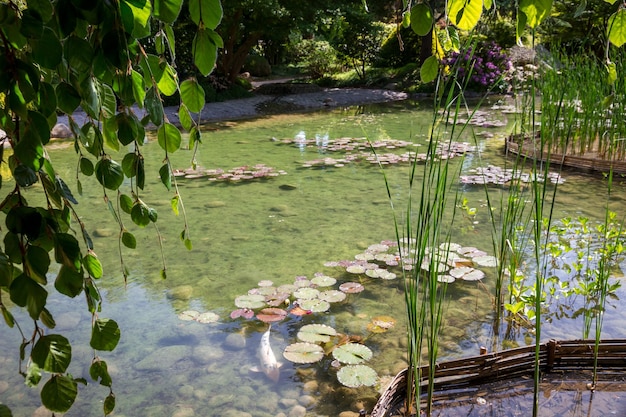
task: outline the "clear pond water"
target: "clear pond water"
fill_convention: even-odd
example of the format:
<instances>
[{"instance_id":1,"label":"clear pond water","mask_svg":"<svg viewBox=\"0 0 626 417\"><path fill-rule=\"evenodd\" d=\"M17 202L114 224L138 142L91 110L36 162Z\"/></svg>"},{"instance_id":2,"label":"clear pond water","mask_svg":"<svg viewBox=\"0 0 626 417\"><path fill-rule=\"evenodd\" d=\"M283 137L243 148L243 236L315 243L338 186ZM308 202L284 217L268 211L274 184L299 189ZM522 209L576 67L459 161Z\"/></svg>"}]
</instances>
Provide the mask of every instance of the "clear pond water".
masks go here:
<instances>
[{"instance_id":1,"label":"clear pond water","mask_svg":"<svg viewBox=\"0 0 626 417\"><path fill-rule=\"evenodd\" d=\"M108 362L117 401L115 416L177 417L196 416L326 416L373 407L378 387L346 388L337 381L337 369L331 358L312 365L298 365L282 359L282 350L294 341L303 324L322 323L355 337L363 337L374 356L366 363L376 371L382 383L406 366L403 284L400 279L384 280L346 273L345 268L329 266L328 262L352 259L373 244L396 239L393 218L383 174L376 164L355 161L340 167L302 168L304 162L327 157L341 157L322 146L329 140L345 137L366 137L373 141L393 139L424 144L433 114L425 105L410 102L339 109L316 113L282 115L207 126L197 160L199 167L224 169L261 164L285 171L286 175L248 182L228 183L178 178L194 249L187 251L178 237L183 228L183 217L171 213L170 194L158 183L157 172L161 162L160 149L152 139L143 146L149 174L144 201L159 211L158 229L163 241L168 279L160 278L162 263L155 228L138 229L128 218L125 226L137 236L137 250L120 250L130 273L126 286L121 275L117 225L106 209L102 193L94 178L81 178L84 192L77 208L94 239L95 249L106 270L100 284L105 301L101 316L115 319L122 329L122 340L114 352L98 352ZM259 365L257 350L267 324L254 320L230 319L237 298L266 280L277 286L294 283L298 277L313 278L316 273L333 277L340 282L360 281L366 290L331 305L327 312L290 317L272 325L270 342L278 360L283 362L278 383L250 369ZM495 343L492 310L493 271L487 270L482 282L457 281L448 286L445 326L441 342L441 359L477 354L479 347ZM560 185L554 218L586 216L594 223L603 219L607 188L602 178L564 171L565 184ZM0 341L0 402L8 405L16 416L33 416L40 404L36 389L26 388L17 372L19 333L2 326ZM49 308L58 323L57 330L68 336L74 347L71 374L87 378L93 352L87 349L91 319L80 296L75 300L54 296L49 301ZM458 230L453 238L461 245L492 251L484 188L459 184L467 203L478 210L475 218L457 218ZM476 127L478 149L457 160L464 172L488 164L504 166L503 139L515 116L492 111L489 118L504 122L505 128ZM102 400L109 391L95 383L79 388L79 398L67 416L101 415ZM582 319L555 314L543 326L542 339L580 338L582 334ZM397 214L403 216L410 166L399 164L384 168ZM75 189L76 158L71 145L60 143L50 153L61 176ZM604 319L604 338L626 337L625 311L618 300L610 300ZM382 334L369 334L367 324L380 315L397 319L395 327ZM618 180L613 186L612 207L622 219L626 186ZM179 314L190 310L218 315L215 323L180 320ZM522 327L508 333L510 345L532 343L532 333ZM172 155L176 168L189 168L192 151L181 150ZM581 306L581 299L555 300L554 308L572 312ZM280 139L311 139L318 145L284 144ZM490 186L491 199L498 198L499 188ZM459 140L474 142L468 131ZM623 299L621 288L615 296ZM399 154L407 150L390 150Z\"/></svg>"}]
</instances>

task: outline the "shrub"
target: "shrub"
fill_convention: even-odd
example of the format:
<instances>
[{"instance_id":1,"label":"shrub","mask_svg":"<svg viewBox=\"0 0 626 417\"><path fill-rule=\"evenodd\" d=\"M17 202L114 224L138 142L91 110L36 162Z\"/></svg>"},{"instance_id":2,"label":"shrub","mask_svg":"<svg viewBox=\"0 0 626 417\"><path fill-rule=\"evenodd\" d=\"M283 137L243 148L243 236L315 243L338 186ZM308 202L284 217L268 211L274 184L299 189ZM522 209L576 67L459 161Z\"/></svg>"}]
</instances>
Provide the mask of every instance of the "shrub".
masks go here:
<instances>
[{"instance_id":1,"label":"shrub","mask_svg":"<svg viewBox=\"0 0 626 417\"><path fill-rule=\"evenodd\" d=\"M454 52L443 61L444 66L449 69L452 76L455 76L462 85L466 85L467 89L475 91L486 91L494 88L503 78L503 74L508 71L511 65L510 60L499 45L494 42L485 42L468 48L468 49L459 53Z\"/></svg>"},{"instance_id":2,"label":"shrub","mask_svg":"<svg viewBox=\"0 0 626 417\"><path fill-rule=\"evenodd\" d=\"M401 51L400 42L398 38L398 29L396 26L387 36L383 42L381 48L379 49L377 58L374 64L379 67L386 67L397 68L402 67L408 64L418 62L421 42L420 37L410 28L404 28L400 25L399 34L404 48Z\"/></svg>"},{"instance_id":3,"label":"shrub","mask_svg":"<svg viewBox=\"0 0 626 417\"><path fill-rule=\"evenodd\" d=\"M268 60L262 56L258 55L251 55L246 59L246 63L243 67L243 72L249 72L252 76L261 77L266 77L271 75L271 67Z\"/></svg>"},{"instance_id":4,"label":"shrub","mask_svg":"<svg viewBox=\"0 0 626 417\"><path fill-rule=\"evenodd\" d=\"M337 66L337 54L335 49L325 40L309 39L298 39L290 41L289 50L298 63L299 66L314 79L319 79L332 72Z\"/></svg>"}]
</instances>

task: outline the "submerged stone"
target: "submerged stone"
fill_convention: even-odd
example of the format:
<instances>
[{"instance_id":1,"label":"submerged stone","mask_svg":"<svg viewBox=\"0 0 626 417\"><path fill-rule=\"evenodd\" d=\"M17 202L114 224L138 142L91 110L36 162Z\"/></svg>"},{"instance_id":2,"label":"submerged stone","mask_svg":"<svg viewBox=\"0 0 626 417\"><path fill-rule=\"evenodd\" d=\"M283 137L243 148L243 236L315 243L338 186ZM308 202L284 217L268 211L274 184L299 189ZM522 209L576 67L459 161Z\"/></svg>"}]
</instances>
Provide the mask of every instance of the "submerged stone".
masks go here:
<instances>
[{"instance_id":1,"label":"submerged stone","mask_svg":"<svg viewBox=\"0 0 626 417\"><path fill-rule=\"evenodd\" d=\"M297 186L290 184L283 184L279 186L279 189L284 190L294 190L298 187Z\"/></svg>"},{"instance_id":2,"label":"submerged stone","mask_svg":"<svg viewBox=\"0 0 626 417\"><path fill-rule=\"evenodd\" d=\"M193 286L189 285L181 285L171 289L168 294L168 298L175 300L188 300L192 297L193 293Z\"/></svg>"},{"instance_id":3,"label":"submerged stone","mask_svg":"<svg viewBox=\"0 0 626 417\"><path fill-rule=\"evenodd\" d=\"M148 355L143 359L135 364L134 367L136 370L149 371L170 371L174 364L179 361L189 357L191 353L191 349L189 346L179 345L167 346L154 351Z\"/></svg>"}]
</instances>

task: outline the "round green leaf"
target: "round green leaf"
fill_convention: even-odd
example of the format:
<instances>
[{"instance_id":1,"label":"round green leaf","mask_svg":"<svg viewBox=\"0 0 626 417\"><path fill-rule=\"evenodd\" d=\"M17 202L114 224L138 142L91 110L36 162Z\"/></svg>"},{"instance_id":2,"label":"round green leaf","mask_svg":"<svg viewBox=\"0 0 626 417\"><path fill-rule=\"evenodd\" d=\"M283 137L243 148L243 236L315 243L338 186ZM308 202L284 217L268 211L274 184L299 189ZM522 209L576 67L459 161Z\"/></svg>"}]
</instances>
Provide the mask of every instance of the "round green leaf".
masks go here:
<instances>
[{"instance_id":1,"label":"round green leaf","mask_svg":"<svg viewBox=\"0 0 626 417\"><path fill-rule=\"evenodd\" d=\"M119 200L120 206L121 209L128 214L130 214L134 203L130 196L129 196L125 194L120 194Z\"/></svg>"},{"instance_id":2,"label":"round green leaf","mask_svg":"<svg viewBox=\"0 0 626 417\"><path fill-rule=\"evenodd\" d=\"M218 46L215 41L211 32L215 33L210 29L203 28L198 30L193 40L192 46L192 50L194 58L194 63L202 75L206 76L210 74L214 68L217 58L217 50Z\"/></svg>"},{"instance_id":3,"label":"round green leaf","mask_svg":"<svg viewBox=\"0 0 626 417\"><path fill-rule=\"evenodd\" d=\"M150 211L148 206L141 202L136 202L133 206L131 210L131 218L134 223L141 227L145 227L149 224L151 220L149 211Z\"/></svg>"},{"instance_id":4,"label":"round green leaf","mask_svg":"<svg viewBox=\"0 0 626 417\"><path fill-rule=\"evenodd\" d=\"M451 22L461 30L470 30L474 28L480 19L483 9L483 0L448 0L448 15Z\"/></svg>"},{"instance_id":5,"label":"round green leaf","mask_svg":"<svg viewBox=\"0 0 626 417\"><path fill-rule=\"evenodd\" d=\"M60 64L62 57L63 49L61 44L55 33L50 28L46 27L43 31L43 36L37 41L33 43L33 50L32 48L33 59L44 68L53 69Z\"/></svg>"},{"instance_id":6,"label":"round green leaf","mask_svg":"<svg viewBox=\"0 0 626 417\"><path fill-rule=\"evenodd\" d=\"M124 178L123 170L119 164L113 160L107 158L103 158L97 162L95 169L97 179L100 184L106 188L112 190L117 190L123 182Z\"/></svg>"},{"instance_id":7,"label":"round green leaf","mask_svg":"<svg viewBox=\"0 0 626 417\"><path fill-rule=\"evenodd\" d=\"M234 302L237 307L240 308L258 309L266 306L266 301L265 296L258 294L245 294L247 295L242 295L235 298Z\"/></svg>"},{"instance_id":8,"label":"round green leaf","mask_svg":"<svg viewBox=\"0 0 626 417\"><path fill-rule=\"evenodd\" d=\"M89 176L93 175L94 171L94 167L93 163L89 159L85 157L81 157L79 161L79 165L81 173L84 175Z\"/></svg>"},{"instance_id":9,"label":"round green leaf","mask_svg":"<svg viewBox=\"0 0 626 417\"><path fill-rule=\"evenodd\" d=\"M153 13L154 17L166 23L173 23L178 16L182 7L183 0L154 0Z\"/></svg>"},{"instance_id":10,"label":"round green leaf","mask_svg":"<svg viewBox=\"0 0 626 417\"><path fill-rule=\"evenodd\" d=\"M31 356L33 361L37 366L45 371L53 373L62 373L66 371L71 361L72 351L70 343L64 336L56 334L52 334L43 336L39 339L33 348Z\"/></svg>"},{"instance_id":11,"label":"round green leaf","mask_svg":"<svg viewBox=\"0 0 626 417\"><path fill-rule=\"evenodd\" d=\"M419 36L425 36L431 32L433 24L433 15L432 10L428 4L424 3L418 3L411 9L410 20L412 30Z\"/></svg>"},{"instance_id":12,"label":"round green leaf","mask_svg":"<svg viewBox=\"0 0 626 417\"><path fill-rule=\"evenodd\" d=\"M166 151L172 153L179 149L182 141L182 137L180 131L173 125L169 123L165 123L158 129L157 134L158 143L161 148Z\"/></svg>"},{"instance_id":13,"label":"round green leaf","mask_svg":"<svg viewBox=\"0 0 626 417\"><path fill-rule=\"evenodd\" d=\"M316 344L305 342L291 344L286 347L283 353L284 358L292 362L302 364L309 363L316 363L324 357L324 351L322 347Z\"/></svg>"},{"instance_id":14,"label":"round green leaf","mask_svg":"<svg viewBox=\"0 0 626 417\"><path fill-rule=\"evenodd\" d=\"M74 402L78 393L77 384L72 377L64 375L54 375L46 383L43 387L40 396L41 396L42 404L48 409L54 412L64 413L70 409Z\"/></svg>"},{"instance_id":15,"label":"round green leaf","mask_svg":"<svg viewBox=\"0 0 626 417\"><path fill-rule=\"evenodd\" d=\"M116 322L111 319L97 319L92 328L92 334L90 342L91 347L97 350L112 351L118 344L121 334L120 330Z\"/></svg>"},{"instance_id":16,"label":"round green leaf","mask_svg":"<svg viewBox=\"0 0 626 417\"><path fill-rule=\"evenodd\" d=\"M350 365L341 368L337 373L337 377L340 383L348 387L355 388L362 386L372 386L376 384L378 377L375 371L370 367L363 365Z\"/></svg>"},{"instance_id":17,"label":"round green leaf","mask_svg":"<svg viewBox=\"0 0 626 417\"><path fill-rule=\"evenodd\" d=\"M181 98L183 102L191 112L198 113L202 110L205 104L205 92L196 79L192 78L185 81L181 84L180 89Z\"/></svg>"},{"instance_id":18,"label":"round green leaf","mask_svg":"<svg viewBox=\"0 0 626 417\"><path fill-rule=\"evenodd\" d=\"M72 114L78 107L80 105L81 99L80 95L76 89L72 85L62 82L56 86L57 105L59 109L63 112L67 114Z\"/></svg>"},{"instance_id":19,"label":"round green leaf","mask_svg":"<svg viewBox=\"0 0 626 417\"><path fill-rule=\"evenodd\" d=\"M544 18L548 17L552 6L553 0L520 0L518 8L519 9L518 16L518 25L522 22L526 25L527 24L530 28L534 28L538 26ZM520 20L520 14L524 16ZM461 0L457 0L457 2L462 2ZM520 28L518 27L518 33Z\"/></svg>"},{"instance_id":20,"label":"round green leaf","mask_svg":"<svg viewBox=\"0 0 626 417\"><path fill-rule=\"evenodd\" d=\"M130 249L135 249L136 247L136 240L135 236L131 233L127 231L123 231L121 239L124 246Z\"/></svg>"},{"instance_id":21,"label":"round green leaf","mask_svg":"<svg viewBox=\"0 0 626 417\"><path fill-rule=\"evenodd\" d=\"M330 341L332 336L336 336L337 334L336 330L329 326L322 324L309 324L304 326L298 331L297 338L303 342L320 343L326 343Z\"/></svg>"},{"instance_id":22,"label":"round green leaf","mask_svg":"<svg viewBox=\"0 0 626 417\"><path fill-rule=\"evenodd\" d=\"M83 289L84 278L81 273L78 272L72 268L62 265L55 280L54 286L57 291L71 298L75 297L81 293Z\"/></svg>"},{"instance_id":23,"label":"round green leaf","mask_svg":"<svg viewBox=\"0 0 626 417\"><path fill-rule=\"evenodd\" d=\"M83 258L82 262L85 268L89 274L93 277L97 279L101 278L103 273L103 269L101 264L94 252L90 252Z\"/></svg>"},{"instance_id":24,"label":"round green leaf","mask_svg":"<svg viewBox=\"0 0 626 417\"><path fill-rule=\"evenodd\" d=\"M212 29L216 28L221 20L223 11L220 0L189 0L189 12L192 20L196 25L200 25L201 20L204 26Z\"/></svg>"},{"instance_id":25,"label":"round green leaf","mask_svg":"<svg viewBox=\"0 0 626 417\"><path fill-rule=\"evenodd\" d=\"M616 12L610 16L607 26L608 30L608 35L609 41L619 48L626 42L626 8L621 8Z\"/></svg>"},{"instance_id":26,"label":"round green leaf","mask_svg":"<svg viewBox=\"0 0 626 417\"><path fill-rule=\"evenodd\" d=\"M122 161L122 168L125 175L129 178L133 178L137 173L137 169L139 157L136 153L130 152L125 155Z\"/></svg>"},{"instance_id":27,"label":"round green leaf","mask_svg":"<svg viewBox=\"0 0 626 417\"><path fill-rule=\"evenodd\" d=\"M439 68L439 62L435 56L429 56L423 63L420 69L420 77L422 82L427 83L431 82L436 79L438 74Z\"/></svg>"},{"instance_id":28,"label":"round green leaf","mask_svg":"<svg viewBox=\"0 0 626 417\"><path fill-rule=\"evenodd\" d=\"M333 351L333 357L337 360L342 363L349 364L358 364L365 361L369 360L373 355L372 351L366 346L361 344L355 343L349 343L336 347Z\"/></svg>"}]
</instances>

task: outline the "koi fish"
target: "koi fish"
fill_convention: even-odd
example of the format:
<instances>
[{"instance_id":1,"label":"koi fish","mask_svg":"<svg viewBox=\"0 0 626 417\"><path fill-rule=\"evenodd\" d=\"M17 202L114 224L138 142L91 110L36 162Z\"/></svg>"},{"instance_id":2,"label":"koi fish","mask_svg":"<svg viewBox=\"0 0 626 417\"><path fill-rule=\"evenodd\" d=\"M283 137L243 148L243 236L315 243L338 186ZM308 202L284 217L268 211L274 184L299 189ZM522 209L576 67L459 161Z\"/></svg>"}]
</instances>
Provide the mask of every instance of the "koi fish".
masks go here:
<instances>
[{"instance_id":1,"label":"koi fish","mask_svg":"<svg viewBox=\"0 0 626 417\"><path fill-rule=\"evenodd\" d=\"M280 375L280 368L283 363L278 362L272 349L270 343L270 336L271 324L267 331L263 335L258 350L258 354L260 362L260 367L255 366L249 369L254 372L261 372L274 382L278 382Z\"/></svg>"}]
</instances>

